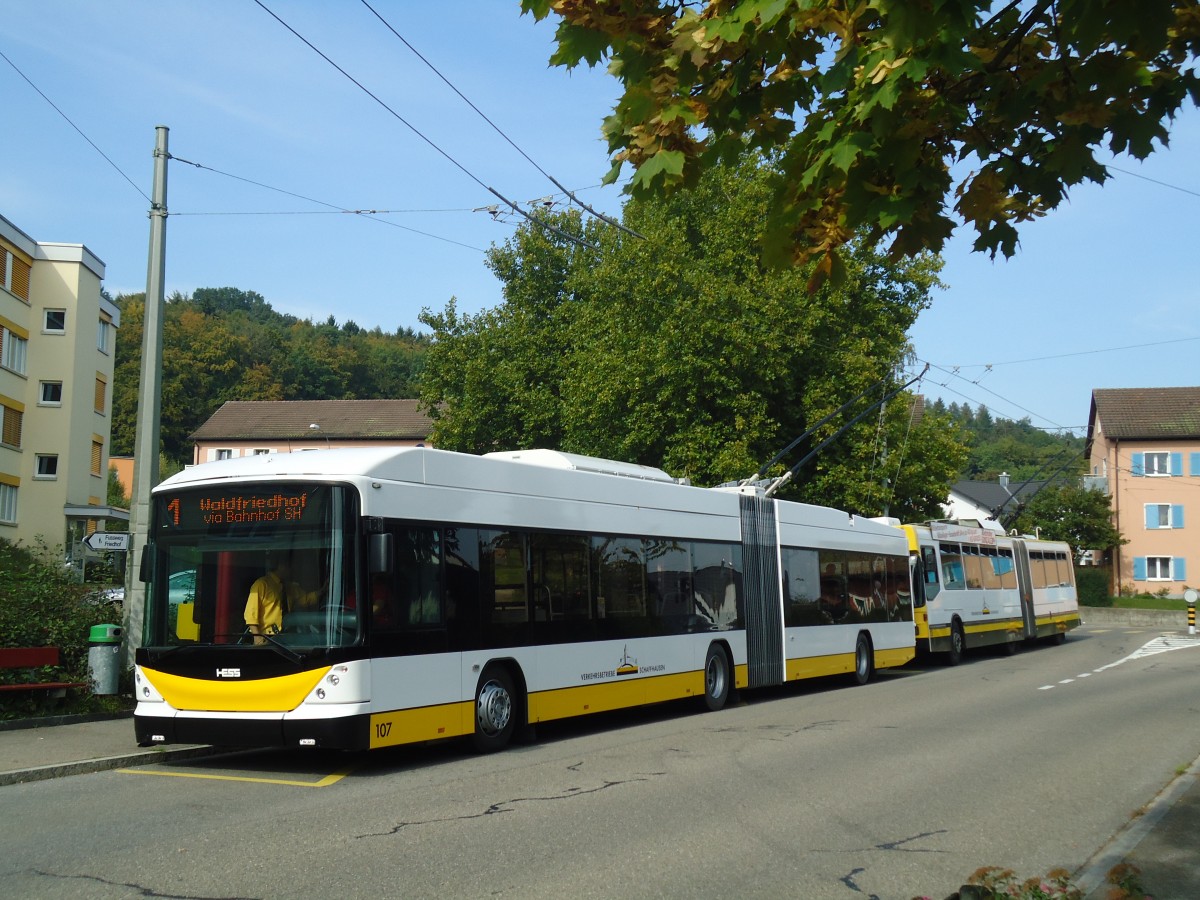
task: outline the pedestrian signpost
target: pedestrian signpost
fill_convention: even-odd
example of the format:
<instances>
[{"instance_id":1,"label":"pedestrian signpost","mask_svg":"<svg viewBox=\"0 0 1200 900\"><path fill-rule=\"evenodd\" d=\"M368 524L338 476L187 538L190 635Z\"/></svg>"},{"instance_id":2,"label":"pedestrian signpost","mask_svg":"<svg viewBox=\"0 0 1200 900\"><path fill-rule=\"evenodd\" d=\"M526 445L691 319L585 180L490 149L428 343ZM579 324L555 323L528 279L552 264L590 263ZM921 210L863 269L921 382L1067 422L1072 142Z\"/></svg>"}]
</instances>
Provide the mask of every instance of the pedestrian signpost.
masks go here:
<instances>
[{"instance_id":1,"label":"pedestrian signpost","mask_svg":"<svg viewBox=\"0 0 1200 900\"><path fill-rule=\"evenodd\" d=\"M104 532L96 531L84 538L83 542L88 549L98 552L127 552L130 544L130 534L126 532Z\"/></svg>"}]
</instances>

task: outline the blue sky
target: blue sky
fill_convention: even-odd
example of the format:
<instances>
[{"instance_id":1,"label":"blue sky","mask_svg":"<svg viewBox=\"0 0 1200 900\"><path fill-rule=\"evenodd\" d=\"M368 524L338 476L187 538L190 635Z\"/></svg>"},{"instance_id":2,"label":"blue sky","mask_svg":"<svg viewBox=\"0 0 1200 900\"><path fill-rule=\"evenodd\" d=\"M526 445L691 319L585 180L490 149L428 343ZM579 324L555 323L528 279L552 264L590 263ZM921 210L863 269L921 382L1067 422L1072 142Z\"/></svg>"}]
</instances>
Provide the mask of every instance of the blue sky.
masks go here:
<instances>
[{"instance_id":1,"label":"blue sky","mask_svg":"<svg viewBox=\"0 0 1200 900\"><path fill-rule=\"evenodd\" d=\"M166 284L168 292L226 285L259 292L281 313L385 328L416 327L422 307L441 310L452 296L467 313L500 303L500 286L483 264L485 248L512 235L516 217L493 218L484 208L498 203L488 187L521 204L556 194L558 189L482 120L360 2L261 1L388 105L381 107L251 0L111 0L93 3L46 0L9 5L0 21L0 50L24 75L0 58L0 91L7 125L0 146L0 212L36 240L84 243L107 264L106 288L113 294L145 290L154 126L170 127ZM993 262L970 251L971 234L957 233L945 253L944 290L910 333L918 357L933 364L921 390L950 402L986 404L995 414L1049 428L1085 426L1092 388L1200 385L1200 264L1195 224L1200 206L1200 115L1189 107L1174 127L1171 146L1143 163L1121 157L1107 186L1078 188L1064 207L1024 229L1017 257ZM603 71L551 69L553 24L519 15L517 1L479 0L442 4L371 0L371 6L541 167L603 212L620 210L620 190L598 186L609 165L598 127L618 96L615 82ZM389 210L373 219L333 211L311 199L343 209ZM24 78L36 85L78 128L68 124Z\"/></svg>"}]
</instances>

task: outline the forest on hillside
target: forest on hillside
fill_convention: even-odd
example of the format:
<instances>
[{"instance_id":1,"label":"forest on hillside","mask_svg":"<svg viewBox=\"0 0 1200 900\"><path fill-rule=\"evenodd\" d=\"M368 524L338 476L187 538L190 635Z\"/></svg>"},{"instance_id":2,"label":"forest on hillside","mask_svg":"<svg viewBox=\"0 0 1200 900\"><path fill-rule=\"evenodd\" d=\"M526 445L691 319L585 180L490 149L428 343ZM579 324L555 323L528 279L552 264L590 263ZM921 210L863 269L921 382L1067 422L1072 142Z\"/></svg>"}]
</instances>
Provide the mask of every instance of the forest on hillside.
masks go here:
<instances>
[{"instance_id":1,"label":"forest on hillside","mask_svg":"<svg viewBox=\"0 0 1200 900\"><path fill-rule=\"evenodd\" d=\"M965 480L996 481L1002 473L1007 473L1013 485L1026 481L1062 481L1085 471L1085 439L1068 433L1047 432L1032 425L1029 419L1013 420L994 417L984 404L974 409L969 403L947 405L939 398L926 405L933 412L946 414L959 426L966 437L970 452L967 463L959 477Z\"/></svg>"},{"instance_id":2,"label":"forest on hillside","mask_svg":"<svg viewBox=\"0 0 1200 900\"><path fill-rule=\"evenodd\" d=\"M177 464L191 459L189 436L228 400L282 400L416 398L417 384L430 338L405 327L388 334L377 327L367 331L350 320L339 325L332 315L321 324L277 312L256 292L227 287L197 289L189 296L177 293L167 299L164 310L161 429L164 456ZM144 294L120 294L113 300L121 311L121 326L117 342L112 400L112 455L133 454L143 337Z\"/></svg>"}]
</instances>

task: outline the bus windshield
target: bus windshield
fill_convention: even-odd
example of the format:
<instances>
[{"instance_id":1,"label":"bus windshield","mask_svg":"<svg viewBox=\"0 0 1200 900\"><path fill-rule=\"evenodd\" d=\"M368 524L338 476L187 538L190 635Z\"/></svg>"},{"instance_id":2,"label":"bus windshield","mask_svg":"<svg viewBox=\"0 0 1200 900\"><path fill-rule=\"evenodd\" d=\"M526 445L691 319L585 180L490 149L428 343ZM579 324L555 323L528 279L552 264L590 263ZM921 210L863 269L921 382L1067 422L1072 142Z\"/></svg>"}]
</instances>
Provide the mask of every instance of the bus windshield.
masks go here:
<instances>
[{"instance_id":1,"label":"bus windshield","mask_svg":"<svg viewBox=\"0 0 1200 900\"><path fill-rule=\"evenodd\" d=\"M160 647L211 645L273 646L296 650L349 645L360 641L362 630L356 586L356 510L353 491L337 485L247 483L157 493L154 506L152 578L147 586L146 645Z\"/></svg>"}]
</instances>

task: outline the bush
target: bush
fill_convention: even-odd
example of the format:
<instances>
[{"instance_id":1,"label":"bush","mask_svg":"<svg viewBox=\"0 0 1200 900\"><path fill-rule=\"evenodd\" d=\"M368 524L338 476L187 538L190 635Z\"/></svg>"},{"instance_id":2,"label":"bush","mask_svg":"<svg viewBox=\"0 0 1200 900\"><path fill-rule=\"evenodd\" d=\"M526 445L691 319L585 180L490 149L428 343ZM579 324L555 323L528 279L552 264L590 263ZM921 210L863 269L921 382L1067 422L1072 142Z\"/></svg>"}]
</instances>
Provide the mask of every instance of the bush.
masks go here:
<instances>
[{"instance_id":1,"label":"bush","mask_svg":"<svg viewBox=\"0 0 1200 900\"><path fill-rule=\"evenodd\" d=\"M0 645L7 647L57 646L60 650L60 665L36 671L37 680L88 682L88 647L91 625L121 622L121 605L98 600L96 587L74 583L62 564L63 554L43 545L32 549L0 539ZM71 691L65 700L47 697L35 692L17 692L17 697L7 698L0 718L7 719L66 712L88 712L111 708L114 702L107 698L96 698L84 689ZM0 683L17 683L30 680L30 673L19 670L0 670Z\"/></svg>"},{"instance_id":2,"label":"bush","mask_svg":"<svg viewBox=\"0 0 1200 900\"><path fill-rule=\"evenodd\" d=\"M1112 598L1109 592L1109 573L1107 569L1089 566L1075 568L1075 575L1079 601L1080 605L1095 607L1112 607Z\"/></svg>"}]
</instances>

